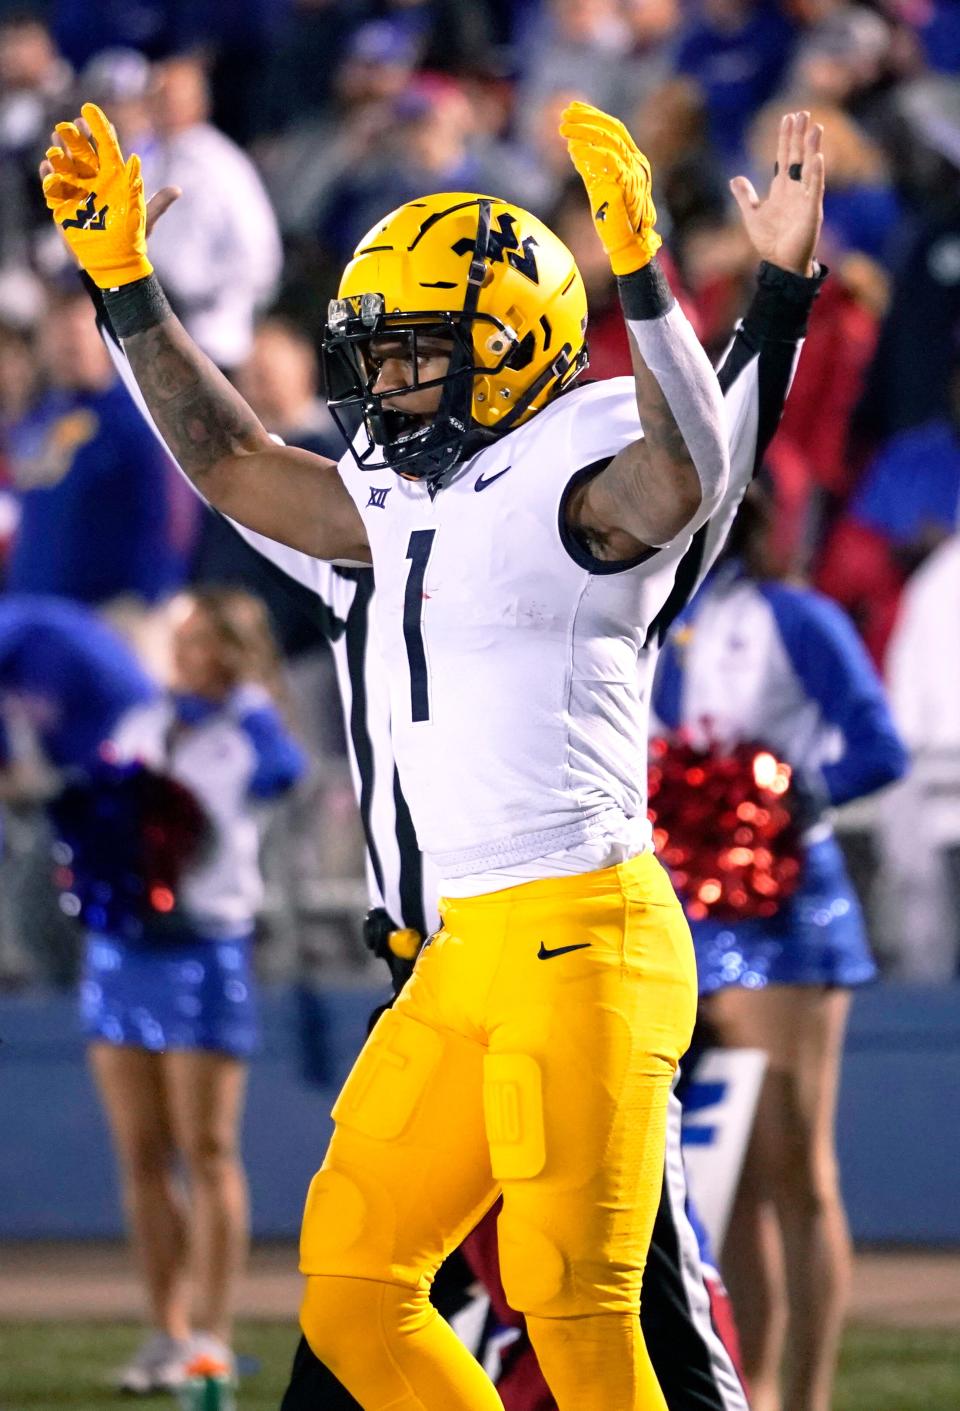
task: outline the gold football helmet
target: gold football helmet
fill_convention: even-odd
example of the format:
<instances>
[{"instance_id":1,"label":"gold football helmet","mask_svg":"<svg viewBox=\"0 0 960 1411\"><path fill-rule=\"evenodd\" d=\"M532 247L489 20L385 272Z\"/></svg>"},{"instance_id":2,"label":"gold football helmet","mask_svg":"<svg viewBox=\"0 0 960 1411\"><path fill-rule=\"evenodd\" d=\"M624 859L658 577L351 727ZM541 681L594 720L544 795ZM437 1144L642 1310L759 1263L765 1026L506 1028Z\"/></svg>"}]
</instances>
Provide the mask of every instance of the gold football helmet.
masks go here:
<instances>
[{"instance_id":1,"label":"gold football helmet","mask_svg":"<svg viewBox=\"0 0 960 1411\"><path fill-rule=\"evenodd\" d=\"M515 428L542 408L586 366L587 295L571 252L542 222L520 208L497 198L468 193L445 193L409 202L386 216L361 241L342 278L337 299L331 301L322 345L330 409L362 468L389 467L410 477L435 477L500 434ZM377 370L367 351L372 337L408 339L413 375L410 391L441 385L440 407L432 418L415 417L382 405L382 395L396 402L397 393L374 394ZM450 364L443 378L417 382L417 337L450 339ZM354 438L358 414L367 435Z\"/></svg>"}]
</instances>

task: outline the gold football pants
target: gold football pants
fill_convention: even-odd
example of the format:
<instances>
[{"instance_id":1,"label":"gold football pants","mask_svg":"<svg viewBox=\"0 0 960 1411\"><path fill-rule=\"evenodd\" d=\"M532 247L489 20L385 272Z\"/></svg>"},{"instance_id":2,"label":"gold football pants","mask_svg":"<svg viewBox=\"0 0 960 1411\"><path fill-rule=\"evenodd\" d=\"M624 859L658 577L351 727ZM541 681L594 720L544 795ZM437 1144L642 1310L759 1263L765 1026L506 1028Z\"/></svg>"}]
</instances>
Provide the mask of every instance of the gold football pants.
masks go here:
<instances>
[{"instance_id":1,"label":"gold football pants","mask_svg":"<svg viewBox=\"0 0 960 1411\"><path fill-rule=\"evenodd\" d=\"M301 1269L308 1277L301 1322L311 1347L368 1411L494 1411L502 1405L488 1378L428 1302L433 1273L503 1190L499 1237L504 1287L511 1305L524 1313L543 1372L562 1411L665 1411L643 1341L638 1316L642 1274L662 1183L667 1098L677 1062L689 1043L696 1006L695 966L689 931L668 879L652 854L603 871L530 883L488 895L442 903L442 928L419 956L413 978L373 1031L332 1111L337 1128L308 1195L301 1239Z\"/></svg>"}]
</instances>

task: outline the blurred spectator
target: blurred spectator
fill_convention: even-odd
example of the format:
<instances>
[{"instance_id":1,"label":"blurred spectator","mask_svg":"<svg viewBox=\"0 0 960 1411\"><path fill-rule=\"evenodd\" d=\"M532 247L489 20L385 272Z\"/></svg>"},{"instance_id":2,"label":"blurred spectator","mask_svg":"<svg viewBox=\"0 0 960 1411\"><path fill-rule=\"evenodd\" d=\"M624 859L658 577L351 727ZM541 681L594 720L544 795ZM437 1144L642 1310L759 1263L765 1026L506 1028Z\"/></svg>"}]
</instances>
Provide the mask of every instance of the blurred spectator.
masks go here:
<instances>
[{"instance_id":1,"label":"blurred spectator","mask_svg":"<svg viewBox=\"0 0 960 1411\"><path fill-rule=\"evenodd\" d=\"M654 3L622 5L615 0L546 0L521 60L523 76L520 91L521 108L530 115L557 91L575 90L592 103L610 112L626 115L645 93L661 82L669 73L667 43L679 18L676 0L658 0Z\"/></svg>"},{"instance_id":2,"label":"blurred spectator","mask_svg":"<svg viewBox=\"0 0 960 1411\"><path fill-rule=\"evenodd\" d=\"M318 234L322 244L343 261L349 259L359 240L389 211L424 194L448 191L489 191L498 185L498 173L491 159L471 147L472 110L463 89L451 79L435 75L423 75L392 103L385 126L380 132L376 150L359 170L345 173L328 188L320 217Z\"/></svg>"},{"instance_id":3,"label":"blurred spectator","mask_svg":"<svg viewBox=\"0 0 960 1411\"><path fill-rule=\"evenodd\" d=\"M726 166L741 152L744 131L754 111L775 93L792 48L793 31L782 10L768 0L701 0L698 13L682 34L675 60L676 71L696 81L704 92L713 144Z\"/></svg>"},{"instance_id":4,"label":"blurred spectator","mask_svg":"<svg viewBox=\"0 0 960 1411\"><path fill-rule=\"evenodd\" d=\"M327 85L321 85L328 100L332 99L332 112L326 114L327 101L314 118L314 105L308 100L296 100L289 113L291 130L278 139L259 143L258 159L285 233L312 233L329 187L344 174L368 163L387 125L389 105L407 90L417 62L417 46L392 24L381 22L362 25L349 39ZM288 80L278 69L277 81L286 93ZM306 87L312 91L317 87L311 78ZM321 7L320 16L327 16L327 7Z\"/></svg>"},{"instance_id":5,"label":"blurred spectator","mask_svg":"<svg viewBox=\"0 0 960 1411\"><path fill-rule=\"evenodd\" d=\"M846 512L827 541L817 575L818 586L845 605L854 616L875 659L881 662L905 580L940 542L957 529L960 498L960 365L955 353L951 381L950 416L936 419L892 437L869 466Z\"/></svg>"},{"instance_id":6,"label":"blurred spectator","mask_svg":"<svg viewBox=\"0 0 960 1411\"><path fill-rule=\"evenodd\" d=\"M51 593L96 605L129 593L151 602L183 580L194 520L193 498L181 492L173 469L118 380L97 330L87 294L74 282L69 292L54 293L39 330L38 355L47 388L8 431L8 455L21 516L9 560L7 587L12 591Z\"/></svg>"},{"instance_id":7,"label":"blurred spectator","mask_svg":"<svg viewBox=\"0 0 960 1411\"><path fill-rule=\"evenodd\" d=\"M261 90L266 56L272 53L290 6L290 0L245 0L239 4L234 0L206 0L201 4L178 4L182 32L172 52L196 51L202 53L208 64L213 125L245 147L259 131L261 115ZM327 66L324 62L309 80L311 87L323 86L317 79Z\"/></svg>"},{"instance_id":8,"label":"blurred spectator","mask_svg":"<svg viewBox=\"0 0 960 1411\"><path fill-rule=\"evenodd\" d=\"M122 638L87 608L56 597L9 593L0 598L0 767L8 768L16 761L12 729L3 727L14 715L31 730L31 744L45 764L58 771L89 765L123 713L136 704L152 699L157 691Z\"/></svg>"},{"instance_id":9,"label":"blurred spectator","mask_svg":"<svg viewBox=\"0 0 960 1411\"><path fill-rule=\"evenodd\" d=\"M930 68L936 71L955 74L960 72L960 9L954 0L930 0L926 5L915 7L917 14L917 26L924 56Z\"/></svg>"},{"instance_id":10,"label":"blurred spectator","mask_svg":"<svg viewBox=\"0 0 960 1411\"><path fill-rule=\"evenodd\" d=\"M459 0L373 0L371 10L374 16L382 16L400 28L417 45L421 65L426 69L457 74L473 70L487 70L491 62L493 26L488 0L472 0L468 5Z\"/></svg>"},{"instance_id":11,"label":"blurred spectator","mask_svg":"<svg viewBox=\"0 0 960 1411\"><path fill-rule=\"evenodd\" d=\"M168 185L181 187L183 194L174 210L151 235L150 255L171 301L192 336L213 361L229 372L245 359L251 348L255 313L272 295L280 274L282 254L276 219L250 159L228 138L208 123L209 98L203 64L195 57L180 56L155 66L151 107L157 142L147 147L143 162L145 183L152 191Z\"/></svg>"},{"instance_id":12,"label":"blurred spectator","mask_svg":"<svg viewBox=\"0 0 960 1411\"><path fill-rule=\"evenodd\" d=\"M64 116L73 73L57 51L46 23L38 14L26 9L0 16L0 266L29 254L29 238L34 230L48 232L49 219L36 176L37 167L48 144L52 124Z\"/></svg>"},{"instance_id":13,"label":"blurred spectator","mask_svg":"<svg viewBox=\"0 0 960 1411\"><path fill-rule=\"evenodd\" d=\"M550 213L570 179L570 162L566 141L560 136L558 128L562 112L570 102L586 97L580 89L572 89L548 94L528 111L522 139L494 140L484 155L496 173L496 194L513 201L549 222Z\"/></svg>"},{"instance_id":14,"label":"blurred spectator","mask_svg":"<svg viewBox=\"0 0 960 1411\"><path fill-rule=\"evenodd\" d=\"M318 395L318 362L315 349L306 334L291 321L275 316L262 319L257 327L250 355L237 374L237 386L268 431L279 436L285 442L337 460L344 451L343 441L324 402Z\"/></svg>"},{"instance_id":15,"label":"blurred spectator","mask_svg":"<svg viewBox=\"0 0 960 1411\"><path fill-rule=\"evenodd\" d=\"M908 84L897 96L899 144L896 154L898 183L917 211L915 219L901 226L893 265L894 275L890 307L881 335L858 419L860 432L874 443L905 428L947 415L950 398L949 383L960 313L960 80L943 78Z\"/></svg>"},{"instance_id":16,"label":"blurred spectator","mask_svg":"<svg viewBox=\"0 0 960 1411\"><path fill-rule=\"evenodd\" d=\"M890 25L875 11L860 5L841 4L814 17L814 22L799 40L786 85L790 98L806 105L828 105L840 107L869 127L883 105L883 80L888 72L893 38Z\"/></svg>"},{"instance_id":17,"label":"blurred spectator","mask_svg":"<svg viewBox=\"0 0 960 1411\"><path fill-rule=\"evenodd\" d=\"M21 327L0 322L0 452L5 444L7 429L25 413L33 396L37 375L36 361L31 334Z\"/></svg>"},{"instance_id":18,"label":"blurred spectator","mask_svg":"<svg viewBox=\"0 0 960 1411\"><path fill-rule=\"evenodd\" d=\"M3 576L4 566L19 516L19 510L7 457L7 437L9 427L25 413L33 396L37 369L29 334L17 327L0 322L0 580Z\"/></svg>"},{"instance_id":19,"label":"blurred spectator","mask_svg":"<svg viewBox=\"0 0 960 1411\"><path fill-rule=\"evenodd\" d=\"M701 89L690 79L675 76L653 90L636 110L628 125L651 163L659 227L676 255L687 231L701 223L715 224L723 220L729 204L728 194L709 142L706 110Z\"/></svg>"},{"instance_id":20,"label":"blurred spectator","mask_svg":"<svg viewBox=\"0 0 960 1411\"><path fill-rule=\"evenodd\" d=\"M417 55L416 47L387 24L358 26L357 6L349 0L295 0L281 24L271 53L266 56L258 126L261 133L281 132L316 116L326 114L350 85L345 73L348 65L361 66L365 62L356 45L371 44L370 30L387 37L386 49L395 36L398 49L405 57L402 67L405 76ZM318 74L324 74L324 81L317 82Z\"/></svg>"},{"instance_id":21,"label":"blurred spectator","mask_svg":"<svg viewBox=\"0 0 960 1411\"><path fill-rule=\"evenodd\" d=\"M88 928L80 1006L92 1067L116 1149L129 1228L143 1268L152 1334L118 1376L121 1389L136 1393L176 1389L191 1358L206 1354L236 1372L231 1349L233 1302L246 1255L248 1236L247 1192L239 1145L247 1063L258 1042L252 934L262 891L258 854L258 805L289 792L305 765L276 708L277 660L263 607L247 593L209 591L184 597L174 622L172 687L158 701L128 711L112 735L110 757L130 780L138 767L175 784L207 822L202 849L187 850L173 818L138 811L135 796L113 794L116 809L126 806L130 844L122 863L94 837L72 830L71 890ZM164 837L162 857L179 864L179 876L149 871L151 846L138 846L138 827ZM77 817L98 832L111 824L95 810L80 811ZM139 862L140 889L133 891L123 872ZM177 1168L183 1162L190 1206L183 1205ZM192 1272L197 1295L193 1310L187 1286ZM93 773L88 786L94 801L100 775ZM65 800L60 800L54 815L63 824ZM124 835L115 850L123 856L128 841Z\"/></svg>"},{"instance_id":22,"label":"blurred spectator","mask_svg":"<svg viewBox=\"0 0 960 1411\"><path fill-rule=\"evenodd\" d=\"M83 70L76 85L84 101L94 101L105 110L115 126L123 151L135 151L144 161L155 139L148 98L151 72L149 62L137 50L114 48L99 52Z\"/></svg>"},{"instance_id":23,"label":"blurred spectator","mask_svg":"<svg viewBox=\"0 0 960 1411\"><path fill-rule=\"evenodd\" d=\"M906 586L887 656L887 674L893 712L913 754L913 777L893 796L886 818L885 859L887 902L895 908L896 972L931 981L952 980L960 971L960 634L956 631L957 607L960 602L960 536L954 535L932 554ZM909 860L904 854L903 837L911 837Z\"/></svg>"},{"instance_id":24,"label":"blurred spectator","mask_svg":"<svg viewBox=\"0 0 960 1411\"><path fill-rule=\"evenodd\" d=\"M163 56L186 38L179 26L184 8L174 0L109 0L99 0L92 6L85 0L53 0L50 10L52 27L60 48L74 66L81 68L101 51L119 47L137 50L152 58Z\"/></svg>"},{"instance_id":25,"label":"blurred spectator","mask_svg":"<svg viewBox=\"0 0 960 1411\"><path fill-rule=\"evenodd\" d=\"M35 972L54 984L68 985L75 979L78 953L76 928L58 907L51 880L50 835L40 803L57 789L66 772L89 766L125 711L152 698L156 690L123 640L86 608L56 598L9 594L0 598L0 805L0 901L0 984L20 980Z\"/></svg>"}]
</instances>

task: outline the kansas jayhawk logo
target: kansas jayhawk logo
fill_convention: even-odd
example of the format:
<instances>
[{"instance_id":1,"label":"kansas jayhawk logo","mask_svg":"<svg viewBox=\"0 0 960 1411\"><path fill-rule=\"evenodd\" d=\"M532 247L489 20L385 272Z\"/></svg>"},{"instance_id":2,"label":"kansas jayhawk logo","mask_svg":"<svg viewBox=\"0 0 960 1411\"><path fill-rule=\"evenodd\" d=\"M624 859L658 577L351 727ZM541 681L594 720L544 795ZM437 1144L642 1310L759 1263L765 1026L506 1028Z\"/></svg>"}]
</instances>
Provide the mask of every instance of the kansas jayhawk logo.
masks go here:
<instances>
[{"instance_id":1,"label":"kansas jayhawk logo","mask_svg":"<svg viewBox=\"0 0 960 1411\"><path fill-rule=\"evenodd\" d=\"M497 229L491 227L487 247L487 258L493 263L505 261L536 284L540 282L534 250L537 243L533 236L529 236L520 241L515 230L515 217L505 211L497 217ZM457 255L472 254L475 245L469 238L463 237L451 247Z\"/></svg>"},{"instance_id":2,"label":"kansas jayhawk logo","mask_svg":"<svg viewBox=\"0 0 960 1411\"><path fill-rule=\"evenodd\" d=\"M84 230L104 230L109 207L105 206L98 212L95 205L96 193L90 193L87 199L78 209L74 218L65 219L62 223L62 229L73 228Z\"/></svg>"}]
</instances>

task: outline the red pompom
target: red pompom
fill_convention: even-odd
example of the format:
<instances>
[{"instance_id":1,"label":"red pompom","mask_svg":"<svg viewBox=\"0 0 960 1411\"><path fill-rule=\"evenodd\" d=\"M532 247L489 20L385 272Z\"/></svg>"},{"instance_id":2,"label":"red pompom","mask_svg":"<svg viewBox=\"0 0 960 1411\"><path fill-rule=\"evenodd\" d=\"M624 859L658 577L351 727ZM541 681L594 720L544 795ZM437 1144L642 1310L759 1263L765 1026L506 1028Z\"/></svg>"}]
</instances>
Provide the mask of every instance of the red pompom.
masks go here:
<instances>
[{"instance_id":1,"label":"red pompom","mask_svg":"<svg viewBox=\"0 0 960 1411\"><path fill-rule=\"evenodd\" d=\"M657 854L668 869L691 922L709 918L730 922L772 916L799 886L801 874L801 833L794 819L790 767L760 743L743 743L727 751L698 749L684 741L658 738L651 741L649 773L649 811Z\"/></svg>"}]
</instances>

